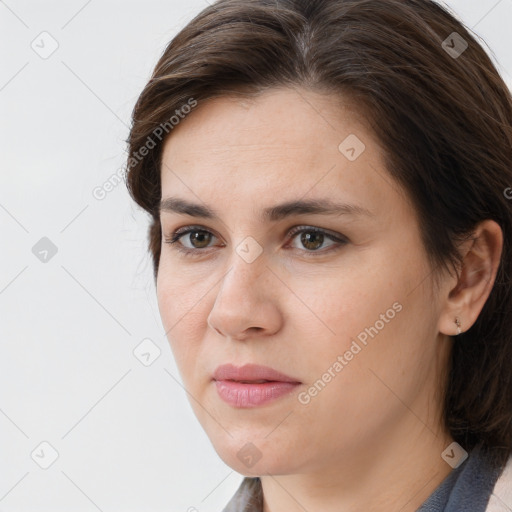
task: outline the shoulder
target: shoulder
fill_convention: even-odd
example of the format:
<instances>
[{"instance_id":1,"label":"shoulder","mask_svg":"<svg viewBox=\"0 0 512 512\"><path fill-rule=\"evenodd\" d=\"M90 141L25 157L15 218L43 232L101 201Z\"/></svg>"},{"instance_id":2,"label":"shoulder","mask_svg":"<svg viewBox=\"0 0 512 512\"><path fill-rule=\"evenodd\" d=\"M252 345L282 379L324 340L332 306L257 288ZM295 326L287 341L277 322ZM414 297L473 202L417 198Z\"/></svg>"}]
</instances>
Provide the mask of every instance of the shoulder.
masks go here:
<instances>
[{"instance_id":1,"label":"shoulder","mask_svg":"<svg viewBox=\"0 0 512 512\"><path fill-rule=\"evenodd\" d=\"M509 512L512 508L512 456L511 454L503 471L497 481L489 500L486 512Z\"/></svg>"}]
</instances>

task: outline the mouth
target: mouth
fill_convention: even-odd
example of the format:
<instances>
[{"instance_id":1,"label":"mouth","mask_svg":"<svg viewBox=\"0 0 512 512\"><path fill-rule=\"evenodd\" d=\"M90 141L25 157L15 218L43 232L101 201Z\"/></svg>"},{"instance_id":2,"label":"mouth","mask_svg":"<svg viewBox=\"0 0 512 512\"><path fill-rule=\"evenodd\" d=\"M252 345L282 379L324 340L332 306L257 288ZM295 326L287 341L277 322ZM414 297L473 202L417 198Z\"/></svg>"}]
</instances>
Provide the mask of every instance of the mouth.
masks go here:
<instances>
[{"instance_id":1,"label":"mouth","mask_svg":"<svg viewBox=\"0 0 512 512\"><path fill-rule=\"evenodd\" d=\"M243 383L248 384L257 384L262 383L271 382L273 381L265 380L241 380L237 381L233 379L227 379L230 381Z\"/></svg>"},{"instance_id":2,"label":"mouth","mask_svg":"<svg viewBox=\"0 0 512 512\"><path fill-rule=\"evenodd\" d=\"M249 383L279 382L301 383L298 379L292 377L278 371L270 367L252 364L248 364L238 367L231 364L226 364L218 366L213 375L213 379L219 381L233 381Z\"/></svg>"},{"instance_id":3,"label":"mouth","mask_svg":"<svg viewBox=\"0 0 512 512\"><path fill-rule=\"evenodd\" d=\"M248 408L260 406L287 395L302 383L298 380L268 367L250 364L239 367L229 364L219 366L213 374L213 380L216 386L219 397L234 408Z\"/></svg>"}]
</instances>

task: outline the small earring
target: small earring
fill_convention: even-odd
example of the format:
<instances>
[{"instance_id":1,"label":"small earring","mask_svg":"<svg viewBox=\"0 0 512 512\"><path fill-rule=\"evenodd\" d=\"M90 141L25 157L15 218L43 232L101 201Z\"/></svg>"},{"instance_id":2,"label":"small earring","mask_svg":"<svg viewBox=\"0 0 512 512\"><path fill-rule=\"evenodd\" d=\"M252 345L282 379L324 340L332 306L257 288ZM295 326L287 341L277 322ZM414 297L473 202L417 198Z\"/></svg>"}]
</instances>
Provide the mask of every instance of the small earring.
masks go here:
<instances>
[{"instance_id":1,"label":"small earring","mask_svg":"<svg viewBox=\"0 0 512 512\"><path fill-rule=\"evenodd\" d=\"M458 317L456 317L455 320L455 322L457 326L457 335L460 335L462 332L461 327L461 323Z\"/></svg>"}]
</instances>

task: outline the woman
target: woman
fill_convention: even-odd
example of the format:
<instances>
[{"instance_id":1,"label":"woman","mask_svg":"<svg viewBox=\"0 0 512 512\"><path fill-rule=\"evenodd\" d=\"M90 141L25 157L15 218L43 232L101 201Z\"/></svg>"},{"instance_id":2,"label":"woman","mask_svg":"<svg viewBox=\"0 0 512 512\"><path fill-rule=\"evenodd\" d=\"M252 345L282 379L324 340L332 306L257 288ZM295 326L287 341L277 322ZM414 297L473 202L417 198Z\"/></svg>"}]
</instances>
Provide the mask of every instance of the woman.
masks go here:
<instances>
[{"instance_id":1,"label":"woman","mask_svg":"<svg viewBox=\"0 0 512 512\"><path fill-rule=\"evenodd\" d=\"M134 109L126 181L133 199L151 215L149 238L161 318L194 412L222 460L246 478L224 511L481 511L506 504L512 446L512 252L512 96L486 53L464 26L436 3L423 0L221 0L200 13L167 46Z\"/></svg>"}]
</instances>

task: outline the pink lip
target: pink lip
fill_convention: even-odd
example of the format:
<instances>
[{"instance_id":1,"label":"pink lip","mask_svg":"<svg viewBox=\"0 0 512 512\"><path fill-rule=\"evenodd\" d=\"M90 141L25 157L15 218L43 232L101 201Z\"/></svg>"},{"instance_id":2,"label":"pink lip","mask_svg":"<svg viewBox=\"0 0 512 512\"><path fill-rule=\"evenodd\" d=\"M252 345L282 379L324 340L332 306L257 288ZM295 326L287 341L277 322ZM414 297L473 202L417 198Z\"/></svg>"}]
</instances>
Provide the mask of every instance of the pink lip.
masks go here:
<instances>
[{"instance_id":1,"label":"pink lip","mask_svg":"<svg viewBox=\"0 0 512 512\"><path fill-rule=\"evenodd\" d=\"M289 393L302 382L268 367L249 364L239 367L229 364L219 366L215 371L213 376L220 398L232 406L240 408L246 408L259 406L274 400ZM260 383L253 381L260 381L263 380L268 381Z\"/></svg>"}]
</instances>

